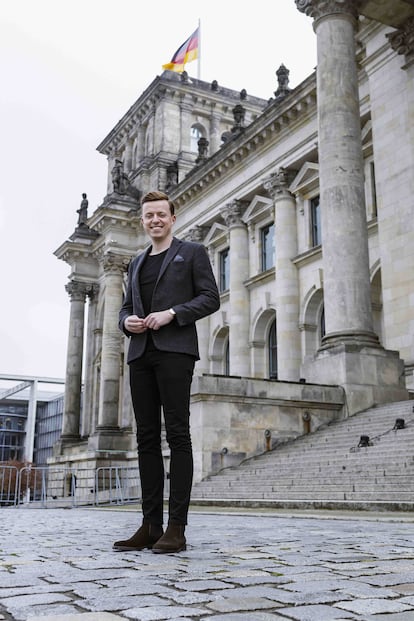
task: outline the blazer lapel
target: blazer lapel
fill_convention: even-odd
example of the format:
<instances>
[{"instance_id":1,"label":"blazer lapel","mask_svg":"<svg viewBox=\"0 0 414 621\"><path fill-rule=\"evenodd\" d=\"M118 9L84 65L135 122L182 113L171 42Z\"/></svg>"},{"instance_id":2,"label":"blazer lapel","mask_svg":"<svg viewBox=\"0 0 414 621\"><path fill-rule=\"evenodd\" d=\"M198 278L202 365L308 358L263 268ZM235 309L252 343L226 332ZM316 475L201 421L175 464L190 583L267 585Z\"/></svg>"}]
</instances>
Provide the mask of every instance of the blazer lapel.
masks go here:
<instances>
[{"instance_id":1,"label":"blazer lapel","mask_svg":"<svg viewBox=\"0 0 414 621\"><path fill-rule=\"evenodd\" d=\"M169 264L174 258L178 251L181 242L176 238L174 237L162 264L158 277L156 285L157 285L159 281L166 269Z\"/></svg>"}]
</instances>

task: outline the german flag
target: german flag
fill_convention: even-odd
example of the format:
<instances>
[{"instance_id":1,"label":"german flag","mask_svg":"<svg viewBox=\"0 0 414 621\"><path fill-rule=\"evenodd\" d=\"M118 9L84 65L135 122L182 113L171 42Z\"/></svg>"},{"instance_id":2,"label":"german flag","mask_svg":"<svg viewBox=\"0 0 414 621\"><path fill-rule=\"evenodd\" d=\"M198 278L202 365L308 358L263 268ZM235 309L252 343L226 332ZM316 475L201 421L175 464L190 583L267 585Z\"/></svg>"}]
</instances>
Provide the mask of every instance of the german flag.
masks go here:
<instances>
[{"instance_id":1,"label":"german flag","mask_svg":"<svg viewBox=\"0 0 414 621\"><path fill-rule=\"evenodd\" d=\"M162 69L177 72L183 72L185 68L185 64L197 59L198 58L199 38L199 26L193 33L177 50L169 63L162 65Z\"/></svg>"}]
</instances>

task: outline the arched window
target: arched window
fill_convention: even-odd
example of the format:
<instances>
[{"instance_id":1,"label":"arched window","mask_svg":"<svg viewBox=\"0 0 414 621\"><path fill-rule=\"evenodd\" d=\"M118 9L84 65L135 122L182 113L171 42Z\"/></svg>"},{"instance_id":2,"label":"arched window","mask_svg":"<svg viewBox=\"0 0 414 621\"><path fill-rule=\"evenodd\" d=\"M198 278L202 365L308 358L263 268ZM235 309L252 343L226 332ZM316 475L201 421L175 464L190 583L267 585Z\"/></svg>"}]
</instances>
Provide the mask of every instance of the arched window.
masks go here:
<instances>
[{"instance_id":1,"label":"arched window","mask_svg":"<svg viewBox=\"0 0 414 621\"><path fill-rule=\"evenodd\" d=\"M269 379L277 379L278 375L277 352L277 343L276 324L276 320L274 320L270 327L268 338L268 345L269 367Z\"/></svg>"}]
</instances>

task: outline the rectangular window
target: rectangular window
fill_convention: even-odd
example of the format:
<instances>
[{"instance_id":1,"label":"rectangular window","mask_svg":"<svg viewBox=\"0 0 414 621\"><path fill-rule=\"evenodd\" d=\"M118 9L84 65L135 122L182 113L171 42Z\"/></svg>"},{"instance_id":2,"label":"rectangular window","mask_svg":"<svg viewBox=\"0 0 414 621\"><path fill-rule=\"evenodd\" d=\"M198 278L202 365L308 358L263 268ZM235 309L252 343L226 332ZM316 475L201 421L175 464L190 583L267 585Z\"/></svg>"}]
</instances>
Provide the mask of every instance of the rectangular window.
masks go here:
<instances>
[{"instance_id":1,"label":"rectangular window","mask_svg":"<svg viewBox=\"0 0 414 621\"><path fill-rule=\"evenodd\" d=\"M322 243L321 230L320 204L320 197L318 196L311 200L310 206L311 216L311 232L312 246L314 247L319 245Z\"/></svg>"},{"instance_id":2,"label":"rectangular window","mask_svg":"<svg viewBox=\"0 0 414 621\"><path fill-rule=\"evenodd\" d=\"M274 223L261 229L261 270L265 271L275 266L275 254L274 231Z\"/></svg>"},{"instance_id":3,"label":"rectangular window","mask_svg":"<svg viewBox=\"0 0 414 621\"><path fill-rule=\"evenodd\" d=\"M220 292L228 291L229 287L230 266L229 263L229 250L228 248L220 252L219 259L219 267L220 271L219 278L219 282Z\"/></svg>"}]
</instances>

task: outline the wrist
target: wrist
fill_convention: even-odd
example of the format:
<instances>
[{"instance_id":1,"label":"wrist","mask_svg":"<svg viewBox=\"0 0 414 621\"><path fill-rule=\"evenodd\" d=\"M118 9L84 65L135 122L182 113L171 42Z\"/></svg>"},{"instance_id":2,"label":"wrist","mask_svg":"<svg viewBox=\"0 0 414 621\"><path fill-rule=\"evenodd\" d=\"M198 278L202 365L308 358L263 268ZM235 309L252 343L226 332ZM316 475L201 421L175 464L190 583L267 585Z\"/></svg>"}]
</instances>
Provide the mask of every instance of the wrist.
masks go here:
<instances>
[{"instance_id":1,"label":"wrist","mask_svg":"<svg viewBox=\"0 0 414 621\"><path fill-rule=\"evenodd\" d=\"M176 313L173 308L169 308L168 311L169 312L171 316L175 317L176 315Z\"/></svg>"}]
</instances>

